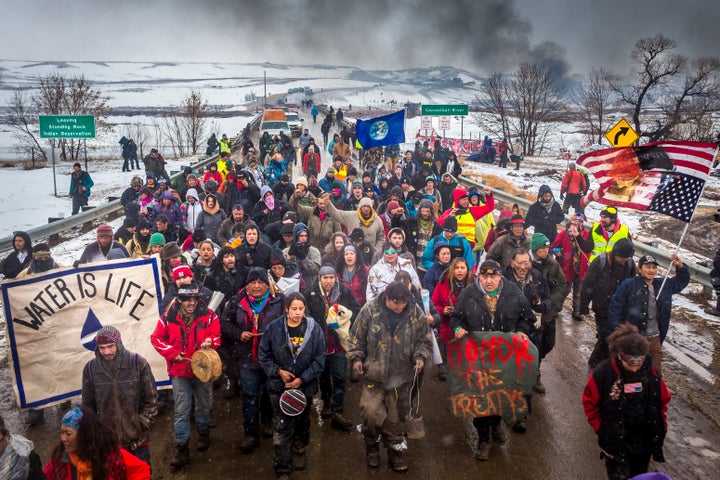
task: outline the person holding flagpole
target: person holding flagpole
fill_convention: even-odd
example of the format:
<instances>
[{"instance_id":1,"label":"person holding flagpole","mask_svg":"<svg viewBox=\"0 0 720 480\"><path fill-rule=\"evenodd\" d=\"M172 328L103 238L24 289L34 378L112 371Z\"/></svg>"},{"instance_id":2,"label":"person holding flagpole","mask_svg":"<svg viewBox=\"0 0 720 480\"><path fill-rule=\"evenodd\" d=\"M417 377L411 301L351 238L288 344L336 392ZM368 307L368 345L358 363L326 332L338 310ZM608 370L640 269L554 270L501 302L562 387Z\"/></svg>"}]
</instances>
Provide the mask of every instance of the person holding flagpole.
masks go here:
<instances>
[{"instance_id":1,"label":"person holding flagpole","mask_svg":"<svg viewBox=\"0 0 720 480\"><path fill-rule=\"evenodd\" d=\"M609 310L609 319L611 331L615 331L620 324L627 322L637 327L640 333L647 338L650 348L650 353L655 370L661 375L662 344L668 332L672 305L672 295L680 292L688 285L690 278L690 273L688 268L677 255L673 254L670 259L676 270L676 277L666 279L665 283L663 277L655 277L658 264L654 257L650 255L643 255L638 262L638 275L621 283L611 299Z\"/></svg>"}]
</instances>

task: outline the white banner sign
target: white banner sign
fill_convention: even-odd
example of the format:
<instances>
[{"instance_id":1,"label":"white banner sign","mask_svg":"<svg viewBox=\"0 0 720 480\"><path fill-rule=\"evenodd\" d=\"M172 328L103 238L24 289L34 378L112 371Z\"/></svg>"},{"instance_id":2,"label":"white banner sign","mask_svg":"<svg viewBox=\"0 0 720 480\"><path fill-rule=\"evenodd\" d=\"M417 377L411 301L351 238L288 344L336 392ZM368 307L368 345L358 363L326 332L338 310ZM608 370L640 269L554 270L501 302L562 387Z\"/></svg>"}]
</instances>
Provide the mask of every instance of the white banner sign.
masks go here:
<instances>
[{"instance_id":1,"label":"white banner sign","mask_svg":"<svg viewBox=\"0 0 720 480\"><path fill-rule=\"evenodd\" d=\"M102 326L114 326L121 332L123 344L128 350L139 354L149 361L158 385L169 384L165 360L153 349L149 338L159 320L162 296L161 277L156 258L145 260L117 260L86 265L79 268L63 268L1 284L5 317L7 325L8 352L17 402L20 408L36 408L56 403L81 393L83 368L86 363L94 357L95 335Z\"/></svg>"}]
</instances>

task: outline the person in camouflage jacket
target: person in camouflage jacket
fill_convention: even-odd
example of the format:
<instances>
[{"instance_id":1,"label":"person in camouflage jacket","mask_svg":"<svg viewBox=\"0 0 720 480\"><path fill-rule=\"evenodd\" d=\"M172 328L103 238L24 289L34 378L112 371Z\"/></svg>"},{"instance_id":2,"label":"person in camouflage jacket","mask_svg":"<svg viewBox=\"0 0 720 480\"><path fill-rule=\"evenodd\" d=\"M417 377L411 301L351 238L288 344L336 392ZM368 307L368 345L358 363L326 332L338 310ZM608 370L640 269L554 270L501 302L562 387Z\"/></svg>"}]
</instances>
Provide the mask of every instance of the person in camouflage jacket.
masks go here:
<instances>
[{"instance_id":1,"label":"person in camouflage jacket","mask_svg":"<svg viewBox=\"0 0 720 480\"><path fill-rule=\"evenodd\" d=\"M365 373L364 384L360 402L363 435L365 440L367 462L370 467L379 467L379 439L381 435L387 447L390 465L395 471L404 472L409 468L401 456L405 446L403 434L405 415L409 410L410 390L413 382L431 356L432 343L425 314L415 302L411 302L411 293L403 283L395 281L389 284L384 292L364 305L353 325L350 333L348 357L353 367L353 372L358 375Z\"/></svg>"}]
</instances>

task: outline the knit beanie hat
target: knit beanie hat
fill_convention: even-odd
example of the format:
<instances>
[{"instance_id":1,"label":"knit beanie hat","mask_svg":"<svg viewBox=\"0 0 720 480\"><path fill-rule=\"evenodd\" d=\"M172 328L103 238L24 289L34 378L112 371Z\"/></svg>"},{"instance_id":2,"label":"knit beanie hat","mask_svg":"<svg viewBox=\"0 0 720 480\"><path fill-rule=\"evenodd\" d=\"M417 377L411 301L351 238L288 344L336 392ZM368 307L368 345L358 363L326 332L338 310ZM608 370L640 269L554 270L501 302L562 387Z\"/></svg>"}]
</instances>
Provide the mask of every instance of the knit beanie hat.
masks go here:
<instances>
[{"instance_id":1,"label":"knit beanie hat","mask_svg":"<svg viewBox=\"0 0 720 480\"><path fill-rule=\"evenodd\" d=\"M616 242L612 249L612 255L616 257L628 258L632 258L634 253L634 248L631 241L626 238L622 238Z\"/></svg>"},{"instance_id":2,"label":"knit beanie hat","mask_svg":"<svg viewBox=\"0 0 720 480\"><path fill-rule=\"evenodd\" d=\"M260 267L253 267L249 270L246 281L246 285L254 281L259 280L269 285L269 281L267 271Z\"/></svg>"},{"instance_id":3,"label":"knit beanie hat","mask_svg":"<svg viewBox=\"0 0 720 480\"><path fill-rule=\"evenodd\" d=\"M458 227L458 225L457 220L455 216L448 216L445 220L443 225L443 229L448 232L456 232Z\"/></svg>"},{"instance_id":4,"label":"knit beanie hat","mask_svg":"<svg viewBox=\"0 0 720 480\"><path fill-rule=\"evenodd\" d=\"M193 273L191 269L188 265L182 264L175 267L172 272L173 281L177 281L180 278L193 277Z\"/></svg>"},{"instance_id":5,"label":"knit beanie hat","mask_svg":"<svg viewBox=\"0 0 720 480\"><path fill-rule=\"evenodd\" d=\"M97 333L95 339L96 345L101 345L116 344L121 341L121 334L115 327L109 326L103 326Z\"/></svg>"},{"instance_id":6,"label":"knit beanie hat","mask_svg":"<svg viewBox=\"0 0 720 480\"><path fill-rule=\"evenodd\" d=\"M530 251L534 251L545 246L549 246L550 244L549 240L544 234L536 232L532 235L530 245Z\"/></svg>"},{"instance_id":7,"label":"knit beanie hat","mask_svg":"<svg viewBox=\"0 0 720 480\"><path fill-rule=\"evenodd\" d=\"M162 233L156 232L157 233L153 233L150 237L149 244L150 247L157 246L164 246L166 243L165 237Z\"/></svg>"},{"instance_id":8,"label":"knit beanie hat","mask_svg":"<svg viewBox=\"0 0 720 480\"><path fill-rule=\"evenodd\" d=\"M97 236L106 235L113 236L113 230L111 226L107 224L102 224L98 227L97 232Z\"/></svg>"},{"instance_id":9,"label":"knit beanie hat","mask_svg":"<svg viewBox=\"0 0 720 480\"><path fill-rule=\"evenodd\" d=\"M164 245L161 255L162 260L168 260L175 257L182 255L182 251L176 242L169 242Z\"/></svg>"}]
</instances>

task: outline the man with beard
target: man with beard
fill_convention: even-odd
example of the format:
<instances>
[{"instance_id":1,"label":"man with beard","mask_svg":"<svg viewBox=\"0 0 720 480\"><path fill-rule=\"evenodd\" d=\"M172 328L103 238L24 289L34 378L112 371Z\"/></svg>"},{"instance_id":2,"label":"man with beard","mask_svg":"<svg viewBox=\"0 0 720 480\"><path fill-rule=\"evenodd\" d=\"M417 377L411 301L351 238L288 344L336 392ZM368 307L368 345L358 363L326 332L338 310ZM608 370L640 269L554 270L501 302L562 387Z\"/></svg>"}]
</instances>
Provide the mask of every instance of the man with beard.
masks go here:
<instances>
[{"instance_id":1,"label":"man with beard","mask_svg":"<svg viewBox=\"0 0 720 480\"><path fill-rule=\"evenodd\" d=\"M342 307L349 309L354 320L361 308L351 291L337 279L337 275L334 266L324 265L319 270L317 280L312 286L307 297L307 306L309 313L324 330L326 342L325 368L320 380L320 388L323 401L323 408L321 414L323 418L331 418L331 427L341 430L349 430L353 423L343 416L345 392L347 359L345 350L336 331L327 325L327 319L330 309L337 311Z\"/></svg>"},{"instance_id":2,"label":"man with beard","mask_svg":"<svg viewBox=\"0 0 720 480\"><path fill-rule=\"evenodd\" d=\"M528 251L530 246L530 240L525 233L526 224L522 216L517 213L511 217L507 227L508 233L497 238L492 244L487 252L486 258L497 261L504 267L510 266L511 260L518 251Z\"/></svg>"},{"instance_id":3,"label":"man with beard","mask_svg":"<svg viewBox=\"0 0 720 480\"><path fill-rule=\"evenodd\" d=\"M317 206L303 205L299 203L301 197L303 192L298 188L292 198L293 202L292 207L297 213L299 217L307 219L307 225L309 230L312 234L310 240L310 245L316 248L321 252L330 241L333 233L341 231L341 224L330 216L327 210L326 205L327 199L322 197L317 200Z\"/></svg>"},{"instance_id":4,"label":"man with beard","mask_svg":"<svg viewBox=\"0 0 720 480\"><path fill-rule=\"evenodd\" d=\"M283 314L284 295L280 293L275 294L270 290L267 269L255 267L249 270L245 287L231 299L222 317L222 335L227 366L226 373L231 379L239 380L242 392L244 437L240 444L241 453L251 453L259 445L261 429L264 436L272 436L272 413L269 398L265 390L266 376L262 369L258 359L258 348L261 337L269 323Z\"/></svg>"},{"instance_id":5,"label":"man with beard","mask_svg":"<svg viewBox=\"0 0 720 480\"><path fill-rule=\"evenodd\" d=\"M116 433L120 445L145 462L150 463L149 436L157 411L157 396L156 383L149 364L146 359L125 349L121 339L121 333L113 326L104 326L97 333L95 339L95 358L85 365L82 377L82 404L88 407L99 416L101 422Z\"/></svg>"},{"instance_id":6,"label":"man with beard","mask_svg":"<svg viewBox=\"0 0 720 480\"><path fill-rule=\"evenodd\" d=\"M222 222L218 231L217 239L220 246L225 245L229 239L233 238L232 230L235 225L244 225L249 219L245 214L244 207L240 204L235 204L232 209L231 216L227 218Z\"/></svg>"},{"instance_id":7,"label":"man with beard","mask_svg":"<svg viewBox=\"0 0 720 480\"><path fill-rule=\"evenodd\" d=\"M594 223L590 232L590 238L593 244L592 253L589 259L589 263L602 254L612 251L613 247L620 239L625 238L631 239L628 226L621 223L618 217L618 211L616 207L610 206L606 206L600 213L600 220Z\"/></svg>"},{"instance_id":8,"label":"man with beard","mask_svg":"<svg viewBox=\"0 0 720 480\"><path fill-rule=\"evenodd\" d=\"M109 224L102 224L97 228L96 237L97 241L87 245L84 250L79 259L75 262L76 266L80 264L91 263L107 260L110 251L116 249L120 251L125 258L130 256L124 245L113 239L113 231Z\"/></svg>"},{"instance_id":9,"label":"man with beard","mask_svg":"<svg viewBox=\"0 0 720 480\"><path fill-rule=\"evenodd\" d=\"M320 197L326 199L326 207L330 215L336 220L347 227L347 231L351 232L356 228L362 229L365 235L365 240L373 246L374 250L378 250L382 245L385 240L385 234L382 220L377 215L373 207L373 201L369 198L363 198L359 203L359 208L355 211L340 211L331 203L329 194L325 193Z\"/></svg>"},{"instance_id":10,"label":"man with beard","mask_svg":"<svg viewBox=\"0 0 720 480\"><path fill-rule=\"evenodd\" d=\"M199 435L196 447L198 451L206 451L210 446L209 432L211 416L211 394L212 382L203 382L193 374L190 360L197 349L217 349L220 345L220 322L217 316L200 298L200 288L195 282L178 289L177 300L159 320L154 331L151 335L151 342L156 351L166 359L168 373L172 380L174 408L174 440L176 452L170 463L172 470L180 469L189 463L189 454L190 420L193 403L194 405L195 421Z\"/></svg>"},{"instance_id":11,"label":"man with beard","mask_svg":"<svg viewBox=\"0 0 720 480\"><path fill-rule=\"evenodd\" d=\"M136 231L126 244L126 248L131 258L145 258L150 252L151 224L146 220L141 218L137 224ZM164 241L164 235L163 237L163 243Z\"/></svg>"}]
</instances>

